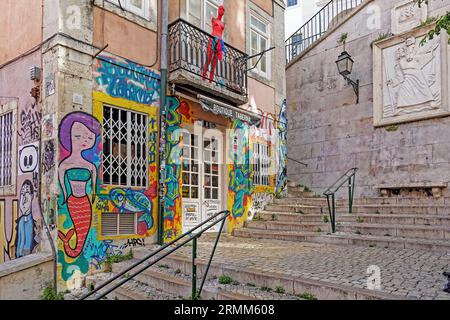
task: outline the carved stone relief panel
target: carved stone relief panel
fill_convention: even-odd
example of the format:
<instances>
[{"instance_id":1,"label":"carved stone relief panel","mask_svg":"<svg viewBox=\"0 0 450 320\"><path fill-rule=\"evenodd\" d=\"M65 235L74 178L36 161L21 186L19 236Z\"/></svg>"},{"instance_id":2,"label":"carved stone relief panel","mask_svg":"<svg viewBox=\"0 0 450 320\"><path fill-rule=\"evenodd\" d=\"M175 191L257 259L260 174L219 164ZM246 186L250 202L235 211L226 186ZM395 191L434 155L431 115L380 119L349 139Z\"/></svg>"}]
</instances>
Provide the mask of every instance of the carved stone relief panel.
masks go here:
<instances>
[{"instance_id":1,"label":"carved stone relief panel","mask_svg":"<svg viewBox=\"0 0 450 320\"><path fill-rule=\"evenodd\" d=\"M428 10L426 4L423 4L420 8L414 0L406 0L398 3L395 6L392 10L392 32L395 34L399 34L410 30L418 26L427 19L427 14Z\"/></svg>"},{"instance_id":2,"label":"carved stone relief panel","mask_svg":"<svg viewBox=\"0 0 450 320\"><path fill-rule=\"evenodd\" d=\"M431 27L423 27L398 37L391 38L377 43L374 47L374 126L379 126L397 123L406 122L447 115L449 114L448 78L448 66L449 54L447 42L448 36L444 34L432 40L428 41L422 46L420 41Z\"/></svg>"}]
</instances>

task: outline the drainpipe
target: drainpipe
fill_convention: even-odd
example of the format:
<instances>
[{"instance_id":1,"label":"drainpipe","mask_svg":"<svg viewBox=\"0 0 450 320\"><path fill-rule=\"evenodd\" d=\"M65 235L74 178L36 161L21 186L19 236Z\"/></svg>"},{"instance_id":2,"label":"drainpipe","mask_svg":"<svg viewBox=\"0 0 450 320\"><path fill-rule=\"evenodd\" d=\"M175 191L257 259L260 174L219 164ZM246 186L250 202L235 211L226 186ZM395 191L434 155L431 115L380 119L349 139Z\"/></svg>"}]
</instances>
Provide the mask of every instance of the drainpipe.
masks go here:
<instances>
[{"instance_id":1,"label":"drainpipe","mask_svg":"<svg viewBox=\"0 0 450 320\"><path fill-rule=\"evenodd\" d=\"M164 234L164 195L166 174L165 169L166 164L164 151L165 151L166 106L167 90L167 57L168 35L168 1L162 1L161 16L162 16L161 23L161 41L160 45L161 51L161 60L160 69L161 77L160 100L160 115L159 119L160 135L160 150L159 157L160 165L159 184L158 229L158 242L161 246L164 242L163 232Z\"/></svg>"},{"instance_id":2,"label":"drainpipe","mask_svg":"<svg viewBox=\"0 0 450 320\"><path fill-rule=\"evenodd\" d=\"M40 215L50 246L52 251L53 265L53 287L56 293L58 292L57 283L57 252L55 244L48 225L45 219L42 203L42 186L43 172L42 157L44 153L42 139L42 128L41 130L39 140L39 160L38 164L39 170L39 188L37 197ZM43 53L41 48L40 56L41 62L41 67L40 65L42 71L41 75L40 84L43 89L40 94L39 101L41 109L43 105L43 97L45 90L44 86L42 86L44 74L43 73L44 68ZM41 42L44 41L44 23L45 15L44 0L41 0Z\"/></svg>"}]
</instances>

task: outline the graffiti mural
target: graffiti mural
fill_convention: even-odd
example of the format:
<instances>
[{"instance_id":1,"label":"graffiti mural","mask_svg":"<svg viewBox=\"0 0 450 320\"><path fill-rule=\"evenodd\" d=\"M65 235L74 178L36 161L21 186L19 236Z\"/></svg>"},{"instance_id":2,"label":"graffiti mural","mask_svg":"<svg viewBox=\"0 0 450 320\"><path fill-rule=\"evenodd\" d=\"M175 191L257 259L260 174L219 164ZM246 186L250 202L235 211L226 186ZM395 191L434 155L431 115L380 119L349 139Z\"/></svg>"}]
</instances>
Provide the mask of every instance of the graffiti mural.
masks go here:
<instances>
[{"instance_id":1,"label":"graffiti mural","mask_svg":"<svg viewBox=\"0 0 450 320\"><path fill-rule=\"evenodd\" d=\"M252 199L251 208L249 209L248 220L252 220L254 216L259 212L263 211L266 205L270 204L273 200L274 197L272 193L264 192L260 193L255 191L255 192L252 196L251 201Z\"/></svg>"},{"instance_id":2,"label":"graffiti mural","mask_svg":"<svg viewBox=\"0 0 450 320\"><path fill-rule=\"evenodd\" d=\"M43 173L45 174L52 170L54 168L56 159L55 158L56 151L55 150L55 144L54 140L49 140L44 142L43 153L42 163L43 169Z\"/></svg>"},{"instance_id":3,"label":"graffiti mural","mask_svg":"<svg viewBox=\"0 0 450 320\"><path fill-rule=\"evenodd\" d=\"M9 109L17 113L13 120L14 132L17 132L17 141L13 151L17 156L16 171L12 172L15 177L14 189L10 189L15 193L0 200L0 263L22 257L36 252L39 248L42 222L40 216L40 209L38 201L39 185L39 160L40 152L39 148L41 113L39 105L35 101L24 105L16 104Z\"/></svg>"},{"instance_id":4,"label":"graffiti mural","mask_svg":"<svg viewBox=\"0 0 450 320\"><path fill-rule=\"evenodd\" d=\"M287 112L287 107L286 100L284 100L281 107L277 120L278 141L277 144L278 153L277 162L277 177L276 194L279 195L283 193L286 188L287 184L287 129L288 125Z\"/></svg>"},{"instance_id":5,"label":"graffiti mural","mask_svg":"<svg viewBox=\"0 0 450 320\"><path fill-rule=\"evenodd\" d=\"M181 196L180 187L181 189L181 166L180 161L182 152L181 143L182 137L181 132L182 116L179 111L180 103L176 97L168 97L167 106L167 115L166 120L167 124L166 131L166 143L165 147L166 165L166 174L164 198L164 241L170 241L180 235L182 231Z\"/></svg>"},{"instance_id":6,"label":"graffiti mural","mask_svg":"<svg viewBox=\"0 0 450 320\"><path fill-rule=\"evenodd\" d=\"M13 222L17 221L18 215L18 201L14 199L11 203L11 207L7 208L7 202L4 200L0 200L0 263L12 260L16 258L15 246L17 235L17 230L14 226ZM11 212L11 215L8 215L7 212ZM8 221L9 216L10 218Z\"/></svg>"},{"instance_id":7,"label":"graffiti mural","mask_svg":"<svg viewBox=\"0 0 450 320\"><path fill-rule=\"evenodd\" d=\"M34 186L30 180L26 180L22 185L20 190L19 201L20 217L16 221L16 234L17 236L15 246L16 244L16 258L22 257L28 255L32 253L37 244L35 237L36 231L36 223L33 218L32 211L32 206L33 200L35 196Z\"/></svg>"},{"instance_id":8,"label":"graffiti mural","mask_svg":"<svg viewBox=\"0 0 450 320\"><path fill-rule=\"evenodd\" d=\"M154 225L154 220L152 214L153 210L152 209L153 205L150 197L145 194L145 191L141 191L129 189L124 190L124 189L117 188L110 191L109 196L110 200L120 213L132 212L133 213L142 213L138 218L138 235L145 235L147 231L152 229Z\"/></svg>"},{"instance_id":9,"label":"graffiti mural","mask_svg":"<svg viewBox=\"0 0 450 320\"><path fill-rule=\"evenodd\" d=\"M22 144L28 144L36 141L40 139L41 116L41 112L36 103L33 103L30 107L21 111L19 116L20 124L20 129L18 133L19 136L22 140Z\"/></svg>"},{"instance_id":10,"label":"graffiti mural","mask_svg":"<svg viewBox=\"0 0 450 320\"><path fill-rule=\"evenodd\" d=\"M62 152L66 152L67 156L60 162L58 172L61 190L61 204L67 208L68 216L72 223L72 227L65 233L59 230L58 235L63 242L66 255L72 258L77 258L83 249L86 238L89 232L92 218L92 203L95 197L98 172L98 168L89 155L94 147L99 144L100 132L100 123L90 115L82 112L75 112L63 118L60 128L60 141ZM70 242L75 234L76 239L75 246L71 246Z\"/></svg>"},{"instance_id":11,"label":"graffiti mural","mask_svg":"<svg viewBox=\"0 0 450 320\"><path fill-rule=\"evenodd\" d=\"M249 211L251 204L251 199L254 189L252 178L252 172L250 163L249 144L249 127L241 121L236 119L232 124L229 136L229 140L230 150L228 150L230 162L228 166L229 173L228 184L228 208L231 212L228 223L228 229L230 233L234 228L239 227L247 220Z\"/></svg>"},{"instance_id":12,"label":"graffiti mural","mask_svg":"<svg viewBox=\"0 0 450 320\"><path fill-rule=\"evenodd\" d=\"M75 270L84 273L88 272L90 256L81 255L87 241L97 241L96 236L91 230L92 216L92 205L98 192L98 182L101 144L100 133L100 124L93 116L83 112L74 112L69 114L61 121L59 131L60 155L60 162L58 170L60 193L58 201L58 250L58 260L62 268L62 280L68 280Z\"/></svg>"},{"instance_id":13,"label":"graffiti mural","mask_svg":"<svg viewBox=\"0 0 450 320\"><path fill-rule=\"evenodd\" d=\"M148 68L136 64L128 60L109 55L103 54L98 57L97 62L96 70L94 75L96 84L95 90L101 92L105 93L112 97L118 98L122 98L142 104L157 106L159 101L160 83L160 76L152 71Z\"/></svg>"}]
</instances>

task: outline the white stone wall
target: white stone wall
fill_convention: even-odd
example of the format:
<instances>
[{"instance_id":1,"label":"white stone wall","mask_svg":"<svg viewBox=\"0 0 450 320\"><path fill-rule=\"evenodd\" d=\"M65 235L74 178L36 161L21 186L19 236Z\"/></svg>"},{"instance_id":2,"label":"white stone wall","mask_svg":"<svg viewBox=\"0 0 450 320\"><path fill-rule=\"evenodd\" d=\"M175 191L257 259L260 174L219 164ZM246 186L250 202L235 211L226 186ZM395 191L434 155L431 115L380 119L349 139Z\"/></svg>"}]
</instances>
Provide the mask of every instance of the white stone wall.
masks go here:
<instances>
[{"instance_id":1,"label":"white stone wall","mask_svg":"<svg viewBox=\"0 0 450 320\"><path fill-rule=\"evenodd\" d=\"M288 156L309 164L307 168L292 162L288 166L288 179L306 185L320 194L349 168L356 167L360 169L357 178L357 195L375 195L378 191L373 186L383 184L398 184L416 182L450 182L450 117L437 118L410 122L387 127L374 128L373 111L373 52L371 43L383 34L390 34L392 30L391 18L393 6L399 2L384 0L374 0L366 3L338 28L331 32L297 60L287 67L287 90L289 126L288 135ZM343 33L348 33L346 49L356 61L351 78L360 80L360 103L356 104L355 96L352 89L338 73L335 62L344 47L336 42ZM449 1L431 0L428 9L428 17L443 14L450 9Z\"/></svg>"}]
</instances>

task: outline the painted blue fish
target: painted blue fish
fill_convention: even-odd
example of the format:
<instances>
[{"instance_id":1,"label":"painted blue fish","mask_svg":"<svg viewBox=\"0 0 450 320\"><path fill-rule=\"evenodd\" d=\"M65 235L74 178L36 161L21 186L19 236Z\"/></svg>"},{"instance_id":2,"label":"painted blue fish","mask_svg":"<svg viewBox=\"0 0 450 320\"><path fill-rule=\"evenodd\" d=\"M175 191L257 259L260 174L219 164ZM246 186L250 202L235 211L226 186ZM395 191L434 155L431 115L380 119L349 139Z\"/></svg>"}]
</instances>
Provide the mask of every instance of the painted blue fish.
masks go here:
<instances>
[{"instance_id":1,"label":"painted blue fish","mask_svg":"<svg viewBox=\"0 0 450 320\"><path fill-rule=\"evenodd\" d=\"M143 192L130 189L125 190L123 189L117 188L110 191L110 199L114 205L114 206L118 208L120 212L131 212L135 213L144 212L143 216L139 217L138 222L145 222L147 226L147 229L151 229L153 227L152 206L152 202Z\"/></svg>"}]
</instances>

